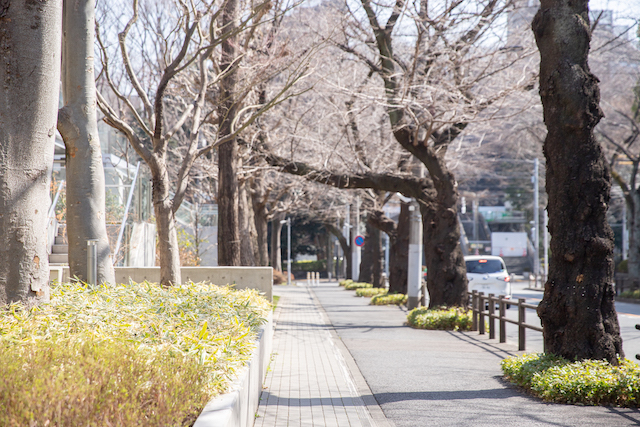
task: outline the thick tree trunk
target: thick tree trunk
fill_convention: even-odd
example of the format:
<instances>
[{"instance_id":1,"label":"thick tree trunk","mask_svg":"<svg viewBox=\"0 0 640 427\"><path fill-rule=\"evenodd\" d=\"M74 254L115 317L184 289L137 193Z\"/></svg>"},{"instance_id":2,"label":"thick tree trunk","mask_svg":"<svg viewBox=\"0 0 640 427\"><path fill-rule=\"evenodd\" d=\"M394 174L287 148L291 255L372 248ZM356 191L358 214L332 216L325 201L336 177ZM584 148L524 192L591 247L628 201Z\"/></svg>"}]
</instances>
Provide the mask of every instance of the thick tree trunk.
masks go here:
<instances>
[{"instance_id":1,"label":"thick tree trunk","mask_svg":"<svg viewBox=\"0 0 640 427\"><path fill-rule=\"evenodd\" d=\"M328 231L325 236L326 249L326 266L327 276L334 274L334 260L333 251L334 253L332 242L331 235Z\"/></svg>"},{"instance_id":2,"label":"thick tree trunk","mask_svg":"<svg viewBox=\"0 0 640 427\"><path fill-rule=\"evenodd\" d=\"M58 129L66 145L66 170L67 232L69 244L69 257L70 275L87 281L87 240L97 239L98 264L97 277L99 283L116 281L105 222L105 184L100 142L97 127L95 81L93 64L95 20L95 2L91 0L64 0L63 33L63 68L62 77L63 97L65 105L58 113Z\"/></svg>"},{"instance_id":3,"label":"thick tree trunk","mask_svg":"<svg viewBox=\"0 0 640 427\"><path fill-rule=\"evenodd\" d=\"M281 242L281 234L283 226L280 222L284 218L284 214L276 214L271 222L272 227L271 240L271 265L273 269L278 271L282 271L282 265Z\"/></svg>"},{"instance_id":4,"label":"thick tree trunk","mask_svg":"<svg viewBox=\"0 0 640 427\"><path fill-rule=\"evenodd\" d=\"M410 223L409 203L402 203L396 231L394 238L391 238L390 246L389 265L389 293L393 292L407 294L408 276L408 257L409 245Z\"/></svg>"},{"instance_id":5,"label":"thick tree trunk","mask_svg":"<svg viewBox=\"0 0 640 427\"><path fill-rule=\"evenodd\" d=\"M348 242L347 239L337 227L331 224L325 223L325 227L337 238L344 254L344 258L346 261L346 279L352 279L352 266L351 251L351 247Z\"/></svg>"},{"instance_id":6,"label":"thick tree trunk","mask_svg":"<svg viewBox=\"0 0 640 427\"><path fill-rule=\"evenodd\" d=\"M373 284L374 287L380 287L384 286L382 278L382 251L380 230L374 226L372 221L369 218L366 223L366 230L365 243L362 255L359 276L359 280Z\"/></svg>"},{"instance_id":7,"label":"thick tree trunk","mask_svg":"<svg viewBox=\"0 0 640 427\"><path fill-rule=\"evenodd\" d=\"M239 206L238 213L240 225L239 231L241 242L241 266L256 266L256 238L255 223L252 206L248 193L246 190L246 183L241 184L239 187Z\"/></svg>"},{"instance_id":8,"label":"thick tree trunk","mask_svg":"<svg viewBox=\"0 0 640 427\"><path fill-rule=\"evenodd\" d=\"M544 331L545 351L571 359L604 359L616 365L618 356L623 356L622 342L614 304L613 279L613 234L606 220L606 214L610 196L610 177L601 148L593 136L593 129L602 117L599 102L598 80L590 71L587 63L590 39L590 29L587 0L543 0L532 25L541 57L540 76L540 92L548 134L544 143L547 175L546 186L549 197L549 230L552 235L550 269L543 299L538 308Z\"/></svg>"},{"instance_id":9,"label":"thick tree trunk","mask_svg":"<svg viewBox=\"0 0 640 427\"><path fill-rule=\"evenodd\" d=\"M49 278L46 223L50 200L49 195L50 175L53 162L54 143L59 95L62 0L51 0L46 2L0 1L0 43L2 54L0 101L0 306L17 301L30 306L48 298L48 282Z\"/></svg>"},{"instance_id":10,"label":"thick tree trunk","mask_svg":"<svg viewBox=\"0 0 640 427\"><path fill-rule=\"evenodd\" d=\"M421 199L420 204L423 226L423 241L427 272L427 287L429 294L429 307L433 308L441 306L457 306L466 307L468 303L467 293L467 283L464 259L460 245L460 232L455 209L448 205L440 205Z\"/></svg>"},{"instance_id":11,"label":"thick tree trunk","mask_svg":"<svg viewBox=\"0 0 640 427\"><path fill-rule=\"evenodd\" d=\"M257 238L257 249L258 255L257 262L259 266L269 266L269 255L268 232L268 219L266 209L262 206L257 206L254 198L254 205L255 223Z\"/></svg>"},{"instance_id":12,"label":"thick tree trunk","mask_svg":"<svg viewBox=\"0 0 640 427\"><path fill-rule=\"evenodd\" d=\"M161 278L161 284L165 286L181 283L181 278L179 248L177 238L176 222L173 210L173 204L169 195L169 190L168 186L169 180L168 172L163 162L155 159L150 168L152 175L152 197L158 234L158 249L160 256Z\"/></svg>"},{"instance_id":13,"label":"thick tree trunk","mask_svg":"<svg viewBox=\"0 0 640 427\"><path fill-rule=\"evenodd\" d=\"M241 266L241 244L239 230L239 216L238 212L239 194L237 174L238 162L238 145L236 137L220 145L218 149L218 206L219 218L218 241L218 265L223 266ZM218 114L221 119L219 136L223 137L231 135L233 131L233 125L238 109L235 99L238 74L237 64L233 62L237 60L237 36L231 35L224 39L222 45L221 69L227 74L221 79L222 102ZM238 11L238 0L226 0L222 16L221 23L225 33L233 34L237 27Z\"/></svg>"},{"instance_id":14,"label":"thick tree trunk","mask_svg":"<svg viewBox=\"0 0 640 427\"><path fill-rule=\"evenodd\" d=\"M257 175L252 179L250 196L253 209L256 234L256 240L257 244L256 249L257 253L256 262L258 266L269 266L269 260L268 222L268 216L265 191L264 190L263 179L261 175Z\"/></svg>"}]
</instances>

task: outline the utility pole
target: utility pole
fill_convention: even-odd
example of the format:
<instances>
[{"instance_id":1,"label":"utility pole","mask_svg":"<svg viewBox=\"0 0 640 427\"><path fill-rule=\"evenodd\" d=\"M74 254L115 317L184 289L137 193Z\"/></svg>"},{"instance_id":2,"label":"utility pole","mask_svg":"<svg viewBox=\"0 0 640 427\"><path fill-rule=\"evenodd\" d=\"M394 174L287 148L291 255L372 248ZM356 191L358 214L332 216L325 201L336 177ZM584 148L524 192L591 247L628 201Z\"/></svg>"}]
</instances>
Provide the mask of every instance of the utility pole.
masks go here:
<instances>
[{"instance_id":1,"label":"utility pole","mask_svg":"<svg viewBox=\"0 0 640 427\"><path fill-rule=\"evenodd\" d=\"M421 217L418 204L414 199L409 206L410 216L410 229L409 246L408 269L408 295L407 308L410 310L419 306L419 297L421 285L422 273L422 234L423 234Z\"/></svg>"},{"instance_id":2,"label":"utility pole","mask_svg":"<svg viewBox=\"0 0 640 427\"><path fill-rule=\"evenodd\" d=\"M538 158L534 158L534 171L532 179L534 186L533 214L534 216L533 223L534 221L534 265L533 265L535 280L534 287L538 289L538 283L540 271L539 246L539 196L539 162Z\"/></svg>"},{"instance_id":3,"label":"utility pole","mask_svg":"<svg viewBox=\"0 0 640 427\"><path fill-rule=\"evenodd\" d=\"M346 206L346 210L344 228L344 235L347 241L352 245L350 231L350 206L348 203ZM346 280L348 277L347 264L347 256L351 257L351 252L348 253L344 250L343 257L343 266L344 276Z\"/></svg>"},{"instance_id":4,"label":"utility pole","mask_svg":"<svg viewBox=\"0 0 640 427\"><path fill-rule=\"evenodd\" d=\"M354 226L353 233L351 237L352 265L352 280L357 281L359 280L360 256L361 254L361 248L354 243L355 237L359 235L360 223L359 219L360 213L360 200L359 195L356 199L356 204Z\"/></svg>"},{"instance_id":5,"label":"utility pole","mask_svg":"<svg viewBox=\"0 0 640 427\"><path fill-rule=\"evenodd\" d=\"M627 224L627 205L626 200L623 200L622 228L622 260L628 260L629 240L629 236Z\"/></svg>"}]
</instances>

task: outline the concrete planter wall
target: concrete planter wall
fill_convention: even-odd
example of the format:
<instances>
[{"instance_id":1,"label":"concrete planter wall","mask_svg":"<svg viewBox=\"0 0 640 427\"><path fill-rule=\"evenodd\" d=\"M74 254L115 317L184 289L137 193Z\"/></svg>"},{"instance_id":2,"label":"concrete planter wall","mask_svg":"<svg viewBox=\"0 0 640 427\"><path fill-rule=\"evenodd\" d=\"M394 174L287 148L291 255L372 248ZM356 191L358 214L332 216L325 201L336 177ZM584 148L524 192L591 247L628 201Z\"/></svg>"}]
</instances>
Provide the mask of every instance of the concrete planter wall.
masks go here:
<instances>
[{"instance_id":1,"label":"concrete planter wall","mask_svg":"<svg viewBox=\"0 0 640 427\"><path fill-rule=\"evenodd\" d=\"M267 323L261 329L257 339L257 344L250 362L238 376L237 380L232 385L229 392L214 399L206 405L201 414L195 422L194 427L249 427L253 426L256 412L258 408L263 381L267 371L272 347L273 331L273 314L270 312Z\"/></svg>"}]
</instances>

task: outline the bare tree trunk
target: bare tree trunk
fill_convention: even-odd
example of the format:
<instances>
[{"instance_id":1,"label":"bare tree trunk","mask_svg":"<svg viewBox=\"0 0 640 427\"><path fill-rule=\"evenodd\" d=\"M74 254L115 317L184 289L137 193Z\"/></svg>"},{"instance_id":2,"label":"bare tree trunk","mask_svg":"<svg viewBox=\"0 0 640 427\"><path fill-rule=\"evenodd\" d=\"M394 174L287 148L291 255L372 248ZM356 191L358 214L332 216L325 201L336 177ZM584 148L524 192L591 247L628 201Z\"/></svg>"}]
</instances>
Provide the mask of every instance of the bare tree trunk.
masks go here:
<instances>
[{"instance_id":1,"label":"bare tree trunk","mask_svg":"<svg viewBox=\"0 0 640 427\"><path fill-rule=\"evenodd\" d=\"M611 179L601 147L594 138L593 130L603 115L599 105L600 98L597 78L591 73L587 62L590 42L590 29L587 0L543 0L532 25L541 57L540 74L540 92L548 134L544 143L547 175L546 185L549 196L549 230L552 235L550 269L543 299L538 308L544 331L545 351L571 359L604 359L613 364L618 364L618 356L623 357L622 342L614 303L613 278L613 234L606 220L607 209L610 198Z\"/></svg>"},{"instance_id":2,"label":"bare tree trunk","mask_svg":"<svg viewBox=\"0 0 640 427\"><path fill-rule=\"evenodd\" d=\"M410 218L409 203L402 202L395 238L391 238L389 262L389 292L394 292L407 294L408 288L408 259L410 228Z\"/></svg>"},{"instance_id":3,"label":"bare tree trunk","mask_svg":"<svg viewBox=\"0 0 640 427\"><path fill-rule=\"evenodd\" d=\"M241 265L246 266L256 266L256 255L255 248L256 244L255 221L254 221L252 205L250 202L248 193L246 190L246 181L239 186L239 206L238 213L240 226L239 230L241 242Z\"/></svg>"},{"instance_id":4,"label":"bare tree trunk","mask_svg":"<svg viewBox=\"0 0 640 427\"><path fill-rule=\"evenodd\" d=\"M360 267L359 280L373 284L374 287L380 287L384 286L382 279L382 251L380 230L375 227L369 218L366 223L366 235L364 248Z\"/></svg>"},{"instance_id":5,"label":"bare tree trunk","mask_svg":"<svg viewBox=\"0 0 640 427\"><path fill-rule=\"evenodd\" d=\"M420 204L423 226L423 242L427 271L427 287L430 299L429 307L433 308L441 306L467 306L467 288L466 271L463 254L460 245L460 233L456 211L447 204L443 205L422 200Z\"/></svg>"},{"instance_id":6,"label":"bare tree trunk","mask_svg":"<svg viewBox=\"0 0 640 427\"><path fill-rule=\"evenodd\" d=\"M326 265L327 277L334 272L333 247L331 237L331 233L327 232L325 237L326 247Z\"/></svg>"},{"instance_id":7,"label":"bare tree trunk","mask_svg":"<svg viewBox=\"0 0 640 427\"><path fill-rule=\"evenodd\" d=\"M268 220L268 215L263 185L263 179L261 175L255 176L252 181L250 195L253 208L255 223L257 246L256 248L257 252L256 263L260 266L268 266L269 264Z\"/></svg>"},{"instance_id":8,"label":"bare tree trunk","mask_svg":"<svg viewBox=\"0 0 640 427\"><path fill-rule=\"evenodd\" d=\"M278 271L282 271L282 265L281 242L281 234L283 226L280 221L284 218L284 214L280 213L275 215L273 220L271 222L272 226L271 241L271 265L273 269Z\"/></svg>"},{"instance_id":9,"label":"bare tree trunk","mask_svg":"<svg viewBox=\"0 0 640 427\"><path fill-rule=\"evenodd\" d=\"M70 275L87 281L87 239L98 239L98 261L97 278L99 283L116 281L105 222L105 184L100 142L97 128L96 105L96 93L93 61L95 32L95 0L64 0L63 33L63 63L62 82L63 96L65 105L58 113L58 129L66 145L66 168L67 232L69 244L69 255Z\"/></svg>"},{"instance_id":10,"label":"bare tree trunk","mask_svg":"<svg viewBox=\"0 0 640 427\"><path fill-rule=\"evenodd\" d=\"M343 251L346 262L346 279L356 280L352 278L352 268L351 247L346 238L342 233L335 225L331 224L325 223L325 227L337 238Z\"/></svg>"},{"instance_id":11,"label":"bare tree trunk","mask_svg":"<svg viewBox=\"0 0 640 427\"><path fill-rule=\"evenodd\" d=\"M17 301L30 306L48 298L47 212L50 204L49 193L51 167L53 163L54 141L59 94L62 9L60 0L35 3L0 1L0 44L2 51L0 102L0 306Z\"/></svg>"},{"instance_id":12,"label":"bare tree trunk","mask_svg":"<svg viewBox=\"0 0 640 427\"><path fill-rule=\"evenodd\" d=\"M257 238L257 249L258 257L256 261L261 266L269 266L269 256L268 233L268 221L266 211L263 209L256 209L256 206L254 202L255 223Z\"/></svg>"},{"instance_id":13,"label":"bare tree trunk","mask_svg":"<svg viewBox=\"0 0 640 427\"><path fill-rule=\"evenodd\" d=\"M238 161L238 145L236 137L220 145L218 149L218 167L219 171L218 190L219 223L218 240L218 264L222 266L236 266L241 265L241 244L240 240L238 211L239 195L237 175ZM219 136L223 137L233 134L232 126L236 116L238 107L235 101L238 67L234 62L237 58L237 35L226 37L222 44L221 70L226 74L221 80L222 97L223 101L219 109L219 115L222 119L220 126ZM233 33L237 27L238 11L238 0L227 0L224 6L221 22L226 33Z\"/></svg>"},{"instance_id":14,"label":"bare tree trunk","mask_svg":"<svg viewBox=\"0 0 640 427\"><path fill-rule=\"evenodd\" d=\"M154 158L150 166L152 177L152 197L158 233L158 247L160 256L161 278L161 284L165 286L181 283L181 278L179 248L177 238L177 231L172 199L169 196L169 181L168 172L163 158Z\"/></svg>"}]
</instances>

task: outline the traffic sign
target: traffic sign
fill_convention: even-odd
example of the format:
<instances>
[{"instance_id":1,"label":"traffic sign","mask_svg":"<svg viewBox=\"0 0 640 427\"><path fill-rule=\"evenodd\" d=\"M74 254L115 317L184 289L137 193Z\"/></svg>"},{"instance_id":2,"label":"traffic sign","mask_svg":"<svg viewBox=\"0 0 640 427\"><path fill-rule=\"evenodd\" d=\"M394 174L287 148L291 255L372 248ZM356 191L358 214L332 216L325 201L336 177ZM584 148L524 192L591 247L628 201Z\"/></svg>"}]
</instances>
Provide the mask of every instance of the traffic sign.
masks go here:
<instances>
[{"instance_id":1,"label":"traffic sign","mask_svg":"<svg viewBox=\"0 0 640 427\"><path fill-rule=\"evenodd\" d=\"M364 245L365 241L364 237L361 235L359 235L355 237L354 242L356 246L361 247Z\"/></svg>"}]
</instances>

